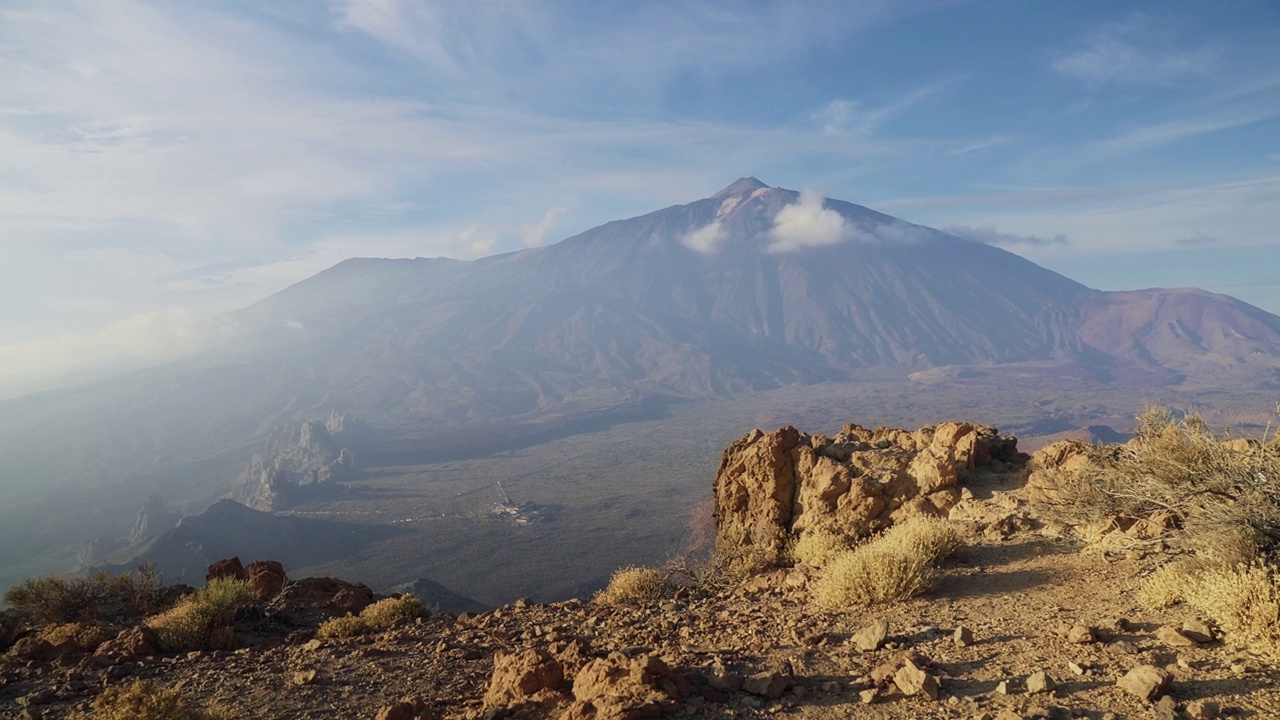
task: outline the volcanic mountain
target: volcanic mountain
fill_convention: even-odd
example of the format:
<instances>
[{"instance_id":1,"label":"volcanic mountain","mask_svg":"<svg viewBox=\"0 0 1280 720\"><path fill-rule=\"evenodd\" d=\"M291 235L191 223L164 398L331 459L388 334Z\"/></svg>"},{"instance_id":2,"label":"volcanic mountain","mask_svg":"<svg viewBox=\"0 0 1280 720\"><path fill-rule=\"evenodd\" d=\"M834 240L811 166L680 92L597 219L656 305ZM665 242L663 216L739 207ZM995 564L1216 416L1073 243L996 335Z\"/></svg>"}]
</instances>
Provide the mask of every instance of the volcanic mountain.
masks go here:
<instances>
[{"instance_id":1,"label":"volcanic mountain","mask_svg":"<svg viewBox=\"0 0 1280 720\"><path fill-rule=\"evenodd\" d=\"M232 336L194 358L103 382L0 402L0 452L13 479L0 503L22 520L74 501L97 506L127 485L129 521L149 491L178 484L171 497L218 498L264 437L284 422L321 420L336 411L361 417L379 437L364 464L465 456L659 413L669 400L731 396L798 383L839 381L873 372L924 377L935 383L1017 367L1071 373L1097 381L1192 386L1277 387L1280 367L1280 318L1234 299L1197 290L1095 291L1004 250L908 223L855 204L765 185L744 177L710 197L599 226L553 245L469 261L438 259L350 259L223 319ZM26 521L0 533L0 544L41 541ZM40 496L50 505L21 505Z\"/></svg>"}]
</instances>

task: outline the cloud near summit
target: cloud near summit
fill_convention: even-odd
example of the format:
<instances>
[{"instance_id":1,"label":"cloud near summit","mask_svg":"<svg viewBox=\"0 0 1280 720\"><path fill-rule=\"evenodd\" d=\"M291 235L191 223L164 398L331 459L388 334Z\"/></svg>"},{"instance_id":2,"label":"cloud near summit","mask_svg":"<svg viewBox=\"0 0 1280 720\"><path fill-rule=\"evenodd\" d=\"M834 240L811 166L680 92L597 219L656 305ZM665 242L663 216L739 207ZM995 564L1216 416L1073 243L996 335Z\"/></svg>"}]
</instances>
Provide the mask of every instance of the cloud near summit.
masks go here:
<instances>
[{"instance_id":1,"label":"cloud near summit","mask_svg":"<svg viewBox=\"0 0 1280 720\"><path fill-rule=\"evenodd\" d=\"M779 210L774 220L774 225L769 233L770 243L767 249L774 253L790 252L809 247L833 245L853 237L853 229L841 215L833 210L825 208L822 194L815 190L806 188L800 192L798 201Z\"/></svg>"}]
</instances>

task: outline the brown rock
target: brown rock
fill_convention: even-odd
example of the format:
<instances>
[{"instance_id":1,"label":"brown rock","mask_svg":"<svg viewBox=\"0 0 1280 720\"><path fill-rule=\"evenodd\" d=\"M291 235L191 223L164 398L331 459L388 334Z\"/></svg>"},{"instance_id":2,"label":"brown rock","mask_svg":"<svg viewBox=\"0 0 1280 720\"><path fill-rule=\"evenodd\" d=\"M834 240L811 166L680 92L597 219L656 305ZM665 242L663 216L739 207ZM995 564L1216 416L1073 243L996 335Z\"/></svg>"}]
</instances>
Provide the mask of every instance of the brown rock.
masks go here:
<instances>
[{"instance_id":1,"label":"brown rock","mask_svg":"<svg viewBox=\"0 0 1280 720\"><path fill-rule=\"evenodd\" d=\"M861 703L867 705L874 703L878 695L878 689L873 687L873 688L866 689L859 692L859 698Z\"/></svg>"},{"instance_id":2,"label":"brown rock","mask_svg":"<svg viewBox=\"0 0 1280 720\"><path fill-rule=\"evenodd\" d=\"M287 580L283 565L276 561L254 561L245 570L247 577L250 593L258 600L264 602L269 601L279 595L283 590Z\"/></svg>"},{"instance_id":3,"label":"brown rock","mask_svg":"<svg viewBox=\"0 0 1280 720\"><path fill-rule=\"evenodd\" d=\"M1131 670L1116 683L1118 687L1146 701L1153 701L1167 693L1171 684L1172 678L1166 671L1151 665L1141 665Z\"/></svg>"},{"instance_id":4,"label":"brown rock","mask_svg":"<svg viewBox=\"0 0 1280 720\"><path fill-rule=\"evenodd\" d=\"M1194 700L1187 703L1185 710L1186 714L1193 720L1214 720L1220 716L1221 710L1218 703L1210 700Z\"/></svg>"},{"instance_id":5,"label":"brown rock","mask_svg":"<svg viewBox=\"0 0 1280 720\"><path fill-rule=\"evenodd\" d=\"M564 720L624 720L634 718L657 717L679 706L676 696L689 689L681 686L670 667L660 659L649 654L630 659L619 653L614 653L607 658L593 660L584 667L573 681L573 703L563 716Z\"/></svg>"},{"instance_id":6,"label":"brown rock","mask_svg":"<svg viewBox=\"0 0 1280 720\"><path fill-rule=\"evenodd\" d=\"M1028 693L1033 694L1043 693L1052 691L1057 686L1049 675L1044 671L1039 671L1029 676L1026 681L1026 685Z\"/></svg>"},{"instance_id":7,"label":"brown rock","mask_svg":"<svg viewBox=\"0 0 1280 720\"><path fill-rule=\"evenodd\" d=\"M1156 640L1170 647L1191 647L1197 645L1196 641L1188 637L1177 629L1170 626L1163 626L1156 631Z\"/></svg>"},{"instance_id":8,"label":"brown rock","mask_svg":"<svg viewBox=\"0 0 1280 720\"><path fill-rule=\"evenodd\" d=\"M915 653L909 650L903 650L895 653L890 657L872 669L870 675L873 683L880 686L884 686L892 682L898 670L909 662L918 666L923 664L923 659Z\"/></svg>"},{"instance_id":9,"label":"brown rock","mask_svg":"<svg viewBox=\"0 0 1280 720\"><path fill-rule=\"evenodd\" d=\"M1170 695L1165 695L1154 703L1152 709L1153 716L1158 720L1177 720L1177 704L1174 698Z\"/></svg>"},{"instance_id":10,"label":"brown rock","mask_svg":"<svg viewBox=\"0 0 1280 720\"><path fill-rule=\"evenodd\" d=\"M561 689L566 683L560 663L544 649L530 649L512 653L497 653L494 658L494 667L489 686L484 697L484 707L505 707L524 703L541 691Z\"/></svg>"},{"instance_id":11,"label":"brown rock","mask_svg":"<svg viewBox=\"0 0 1280 720\"><path fill-rule=\"evenodd\" d=\"M427 720L436 716L431 712L425 702L417 698L405 698L398 702L380 709L375 716L376 720Z\"/></svg>"},{"instance_id":12,"label":"brown rock","mask_svg":"<svg viewBox=\"0 0 1280 720\"><path fill-rule=\"evenodd\" d=\"M1084 644L1096 642L1097 638L1094 629L1080 624L1071 627L1067 633L1066 638L1069 643L1078 644Z\"/></svg>"},{"instance_id":13,"label":"brown rock","mask_svg":"<svg viewBox=\"0 0 1280 720\"><path fill-rule=\"evenodd\" d=\"M9 651L11 655L20 660L25 661L46 662L54 659L62 653L59 649L47 641L34 637L25 637L18 640Z\"/></svg>"},{"instance_id":14,"label":"brown rock","mask_svg":"<svg viewBox=\"0 0 1280 720\"><path fill-rule=\"evenodd\" d=\"M887 638L889 626L885 620L876 620L856 632L850 639L857 648L864 652L878 651L884 644Z\"/></svg>"},{"instance_id":15,"label":"brown rock","mask_svg":"<svg viewBox=\"0 0 1280 720\"><path fill-rule=\"evenodd\" d=\"M894 683L901 693L907 696L923 694L931 699L937 699L940 688L937 679L920 668L912 661L908 660L894 675Z\"/></svg>"},{"instance_id":16,"label":"brown rock","mask_svg":"<svg viewBox=\"0 0 1280 720\"><path fill-rule=\"evenodd\" d=\"M955 630L952 636L952 640L955 645L959 647L966 647L974 644L974 638L971 629L965 626L958 626Z\"/></svg>"},{"instance_id":17,"label":"brown rock","mask_svg":"<svg viewBox=\"0 0 1280 720\"><path fill-rule=\"evenodd\" d=\"M777 671L758 673L745 678L742 686L743 690L751 694L771 699L781 698L789 684L789 679Z\"/></svg>"},{"instance_id":18,"label":"brown rock","mask_svg":"<svg viewBox=\"0 0 1280 720\"><path fill-rule=\"evenodd\" d=\"M109 661L114 664L131 661L156 655L159 650L159 642L154 632L144 624L136 627L123 631L115 638L104 643L98 647L94 654L95 658L99 658Z\"/></svg>"},{"instance_id":19,"label":"brown rock","mask_svg":"<svg viewBox=\"0 0 1280 720\"><path fill-rule=\"evenodd\" d=\"M241 580L246 580L247 576L244 568L238 556L230 558L218 560L212 563L208 567L206 577L206 582L215 579L228 577Z\"/></svg>"},{"instance_id":20,"label":"brown rock","mask_svg":"<svg viewBox=\"0 0 1280 720\"><path fill-rule=\"evenodd\" d=\"M1181 634L1194 641L1201 644L1213 642L1215 638L1213 628L1208 624L1200 620L1192 619L1184 622L1181 628Z\"/></svg>"}]
</instances>

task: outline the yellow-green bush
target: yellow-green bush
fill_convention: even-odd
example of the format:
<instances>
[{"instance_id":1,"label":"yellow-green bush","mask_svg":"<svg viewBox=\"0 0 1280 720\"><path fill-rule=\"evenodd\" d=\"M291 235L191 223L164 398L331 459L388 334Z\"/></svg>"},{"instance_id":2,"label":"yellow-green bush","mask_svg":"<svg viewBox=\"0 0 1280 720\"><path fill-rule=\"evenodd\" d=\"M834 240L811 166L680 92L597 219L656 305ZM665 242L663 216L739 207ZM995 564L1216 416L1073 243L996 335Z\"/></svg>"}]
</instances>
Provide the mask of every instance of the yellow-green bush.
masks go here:
<instances>
[{"instance_id":1,"label":"yellow-green bush","mask_svg":"<svg viewBox=\"0 0 1280 720\"><path fill-rule=\"evenodd\" d=\"M849 551L849 546L843 537L828 529L817 529L803 532L790 548L790 555L793 562L821 567L842 553Z\"/></svg>"},{"instance_id":2,"label":"yellow-green bush","mask_svg":"<svg viewBox=\"0 0 1280 720\"><path fill-rule=\"evenodd\" d=\"M958 533L947 520L918 517L904 521L857 548L840 553L826 563L813 588L814 601L821 607L834 610L905 600L922 593L932 586L937 576L936 563L958 551L962 544Z\"/></svg>"},{"instance_id":3,"label":"yellow-green bush","mask_svg":"<svg viewBox=\"0 0 1280 720\"><path fill-rule=\"evenodd\" d=\"M230 716L214 709L200 709L185 701L176 690L159 688L146 681L136 681L132 684L111 686L95 699L91 713L74 713L69 716L73 720L228 720Z\"/></svg>"},{"instance_id":4,"label":"yellow-green bush","mask_svg":"<svg viewBox=\"0 0 1280 720\"><path fill-rule=\"evenodd\" d=\"M606 588L596 595L595 602L606 605L622 605L638 607L653 603L661 599L667 592L666 574L660 570L653 568L629 566L615 571Z\"/></svg>"},{"instance_id":5,"label":"yellow-green bush","mask_svg":"<svg viewBox=\"0 0 1280 720\"><path fill-rule=\"evenodd\" d=\"M430 610L413 595L407 594L383 599L368 606L358 616L350 615L330 619L321 624L317 631L317 636L323 638L349 637L386 630L401 622L408 622L429 616Z\"/></svg>"},{"instance_id":6,"label":"yellow-green bush","mask_svg":"<svg viewBox=\"0 0 1280 720\"><path fill-rule=\"evenodd\" d=\"M236 612L251 602L252 598L245 580L226 577L212 579L201 590L181 598L175 606L146 620L146 624L155 632L163 650L174 651L200 649L223 649L234 645L234 621Z\"/></svg>"},{"instance_id":7,"label":"yellow-green bush","mask_svg":"<svg viewBox=\"0 0 1280 720\"><path fill-rule=\"evenodd\" d=\"M5 592L4 600L27 622L34 625L46 625L105 620L128 621L158 611L170 596L152 562L140 566L132 573L127 572L113 577L104 572L78 577L49 576L27 579Z\"/></svg>"},{"instance_id":8,"label":"yellow-green bush","mask_svg":"<svg viewBox=\"0 0 1280 720\"><path fill-rule=\"evenodd\" d=\"M115 637L119 633L119 628L108 624L97 622L78 622L46 626L40 633L38 637L56 646L69 643L77 650L81 652L93 652L101 644Z\"/></svg>"}]
</instances>

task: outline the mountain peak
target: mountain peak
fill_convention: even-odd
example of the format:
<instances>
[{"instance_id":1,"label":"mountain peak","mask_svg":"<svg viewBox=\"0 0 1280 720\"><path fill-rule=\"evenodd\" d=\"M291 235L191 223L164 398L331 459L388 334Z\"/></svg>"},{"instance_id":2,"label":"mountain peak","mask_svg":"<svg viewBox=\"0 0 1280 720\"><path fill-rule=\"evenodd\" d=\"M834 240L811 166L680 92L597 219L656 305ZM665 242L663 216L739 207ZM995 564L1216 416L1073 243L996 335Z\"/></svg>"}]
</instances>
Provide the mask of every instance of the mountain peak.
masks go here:
<instances>
[{"instance_id":1,"label":"mountain peak","mask_svg":"<svg viewBox=\"0 0 1280 720\"><path fill-rule=\"evenodd\" d=\"M749 194L759 189L768 188L769 186L753 176L749 176L740 178L711 197L716 199L747 194Z\"/></svg>"}]
</instances>

